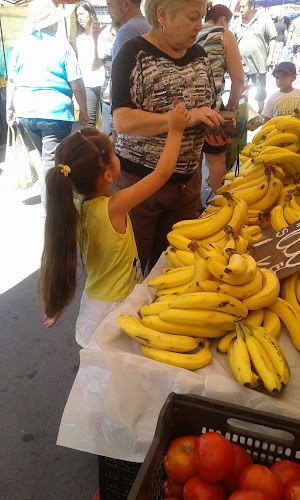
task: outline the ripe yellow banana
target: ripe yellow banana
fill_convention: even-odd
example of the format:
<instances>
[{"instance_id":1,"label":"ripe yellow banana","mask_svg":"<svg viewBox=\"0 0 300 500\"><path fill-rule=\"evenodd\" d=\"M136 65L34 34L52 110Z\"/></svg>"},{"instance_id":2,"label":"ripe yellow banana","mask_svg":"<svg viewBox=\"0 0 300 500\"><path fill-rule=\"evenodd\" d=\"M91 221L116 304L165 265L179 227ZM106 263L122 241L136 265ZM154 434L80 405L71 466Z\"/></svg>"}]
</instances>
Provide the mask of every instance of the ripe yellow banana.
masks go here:
<instances>
[{"instance_id":1,"label":"ripe yellow banana","mask_svg":"<svg viewBox=\"0 0 300 500\"><path fill-rule=\"evenodd\" d=\"M268 332L271 335L276 339L279 337L281 330L281 324L280 319L278 315L272 311L267 309L263 309L263 320L262 325Z\"/></svg>"},{"instance_id":2,"label":"ripe yellow banana","mask_svg":"<svg viewBox=\"0 0 300 500\"><path fill-rule=\"evenodd\" d=\"M192 293L179 296L169 303L169 308L182 309L202 309L220 311L234 315L239 317L246 318L248 313L248 310L240 300L221 293L208 292L196 293Z\"/></svg>"},{"instance_id":3,"label":"ripe yellow banana","mask_svg":"<svg viewBox=\"0 0 300 500\"><path fill-rule=\"evenodd\" d=\"M296 288L296 294L299 306L300 304L300 278L297 279Z\"/></svg>"},{"instance_id":4,"label":"ripe yellow banana","mask_svg":"<svg viewBox=\"0 0 300 500\"><path fill-rule=\"evenodd\" d=\"M178 226L179 223L175 224L172 229L182 235L190 239L194 240L198 240L207 237L220 230L229 222L232 217L234 208L234 203L232 199L228 199L222 209L216 213L211 215L206 218L202 218L198 219L198 223L191 225L187 227L182 227Z\"/></svg>"},{"instance_id":5,"label":"ripe yellow banana","mask_svg":"<svg viewBox=\"0 0 300 500\"><path fill-rule=\"evenodd\" d=\"M290 379L290 371L289 366L283 351L281 347L275 338L270 335L263 327L254 327L245 322L246 325L255 339L258 340L266 352L274 367L277 375L281 383L285 386L289 383Z\"/></svg>"},{"instance_id":6,"label":"ripe yellow banana","mask_svg":"<svg viewBox=\"0 0 300 500\"><path fill-rule=\"evenodd\" d=\"M281 383L278 377L274 367L268 355L263 347L260 343L255 337L250 334L249 329L248 331L242 323L241 327L244 335L245 341L249 354L251 362L254 367L256 373L261 379L264 386L269 392L273 393L278 393L281 389Z\"/></svg>"},{"instance_id":7,"label":"ripe yellow banana","mask_svg":"<svg viewBox=\"0 0 300 500\"><path fill-rule=\"evenodd\" d=\"M146 304L141 307L139 312L140 312L141 317L146 316L153 315L157 315L168 308L169 301L161 301L159 302L154 302L150 304Z\"/></svg>"},{"instance_id":8,"label":"ripe yellow banana","mask_svg":"<svg viewBox=\"0 0 300 500\"><path fill-rule=\"evenodd\" d=\"M245 271L241 274L235 273L232 270L216 261L216 260L209 257L206 261L208 268L211 273L217 280L222 281L227 284L234 285L243 285L252 281L256 273L257 268L255 260L250 255L244 254L244 258L246 261L246 267Z\"/></svg>"},{"instance_id":9,"label":"ripe yellow banana","mask_svg":"<svg viewBox=\"0 0 300 500\"><path fill-rule=\"evenodd\" d=\"M297 350L300 350L300 332L299 328L300 320L300 316L294 308L286 301L282 298L278 297L274 302L266 307L270 310L276 313L283 322L287 328L291 337L293 343Z\"/></svg>"},{"instance_id":10,"label":"ripe yellow banana","mask_svg":"<svg viewBox=\"0 0 300 500\"><path fill-rule=\"evenodd\" d=\"M271 137L270 136L265 140L264 145L267 146L284 146L292 143L297 142L298 138L297 134L285 132L281 132L281 133L275 135Z\"/></svg>"},{"instance_id":11,"label":"ripe yellow banana","mask_svg":"<svg viewBox=\"0 0 300 500\"><path fill-rule=\"evenodd\" d=\"M264 171L264 167L262 164L259 171L247 176L245 176L237 177L236 180L230 183L226 184L219 188L216 192L217 195L221 195L225 192L243 189L259 184L263 182L265 173Z\"/></svg>"},{"instance_id":12,"label":"ripe yellow banana","mask_svg":"<svg viewBox=\"0 0 300 500\"><path fill-rule=\"evenodd\" d=\"M285 220L287 221L289 225L292 224L300 219L300 210L298 211L294 210L291 205L291 201L289 199L283 206L283 212Z\"/></svg>"},{"instance_id":13,"label":"ripe yellow banana","mask_svg":"<svg viewBox=\"0 0 300 500\"><path fill-rule=\"evenodd\" d=\"M283 188L277 201L277 204L282 204L282 206L285 202L285 199L286 195L291 194L292 194L299 189L300 189L300 184L298 184L292 183L294 184L289 184L283 187Z\"/></svg>"},{"instance_id":14,"label":"ripe yellow banana","mask_svg":"<svg viewBox=\"0 0 300 500\"><path fill-rule=\"evenodd\" d=\"M193 279L194 273L194 266L187 266L181 270L177 272L172 272L155 277L148 281L148 286L158 289L165 289L173 287L177 287L189 283Z\"/></svg>"},{"instance_id":15,"label":"ripe yellow banana","mask_svg":"<svg viewBox=\"0 0 300 500\"><path fill-rule=\"evenodd\" d=\"M300 277L300 273L298 272L297 272L293 274L284 279L284 280L281 285L280 296L290 304L294 307L298 314L300 315L300 305L299 305L296 293L296 286L297 282Z\"/></svg>"},{"instance_id":16,"label":"ripe yellow banana","mask_svg":"<svg viewBox=\"0 0 300 500\"><path fill-rule=\"evenodd\" d=\"M193 266L194 264L194 257L190 250L189 251L181 250L176 250L176 255L183 264L187 266Z\"/></svg>"},{"instance_id":17,"label":"ripe yellow banana","mask_svg":"<svg viewBox=\"0 0 300 500\"><path fill-rule=\"evenodd\" d=\"M259 141L263 139L264 140L267 138L268 134L274 130L275 130L275 124L271 124L261 129L256 133L252 139L253 144L257 144Z\"/></svg>"},{"instance_id":18,"label":"ripe yellow banana","mask_svg":"<svg viewBox=\"0 0 300 500\"><path fill-rule=\"evenodd\" d=\"M274 207L279 196L282 188L282 182L271 173L269 184L268 182L268 188L265 196L256 202L249 205L249 209L255 209L263 211L268 210Z\"/></svg>"},{"instance_id":19,"label":"ripe yellow banana","mask_svg":"<svg viewBox=\"0 0 300 500\"><path fill-rule=\"evenodd\" d=\"M247 261L244 255L239 254L234 251L229 251L229 260L227 265L227 269L231 272L235 274L243 274L246 272L247 268Z\"/></svg>"},{"instance_id":20,"label":"ripe yellow banana","mask_svg":"<svg viewBox=\"0 0 300 500\"><path fill-rule=\"evenodd\" d=\"M248 350L240 329L238 324L236 324L236 328L237 336L233 344L233 360L235 373L239 384L249 387L251 386L252 379L252 375L251 364Z\"/></svg>"},{"instance_id":21,"label":"ripe yellow banana","mask_svg":"<svg viewBox=\"0 0 300 500\"><path fill-rule=\"evenodd\" d=\"M244 254L247 252L248 246L248 240L243 237L240 235L235 235L234 233L233 237L235 241L235 249L238 253L243 254Z\"/></svg>"},{"instance_id":22,"label":"ripe yellow banana","mask_svg":"<svg viewBox=\"0 0 300 500\"><path fill-rule=\"evenodd\" d=\"M287 117L279 122L276 127L279 131L293 130L295 132L293 133L299 134L300 132L300 123L298 119L294 117L291 116L287 116Z\"/></svg>"},{"instance_id":23,"label":"ripe yellow banana","mask_svg":"<svg viewBox=\"0 0 300 500\"><path fill-rule=\"evenodd\" d=\"M261 227L257 225L247 226L246 224L245 228L248 234L250 234L252 236L256 235L260 233L261 233Z\"/></svg>"},{"instance_id":24,"label":"ripe yellow banana","mask_svg":"<svg viewBox=\"0 0 300 500\"><path fill-rule=\"evenodd\" d=\"M242 228L245 224L247 219L248 209L247 203L243 200L236 197L233 197L234 203L235 204L232 216L228 223L228 227L229 225L235 233L239 234Z\"/></svg>"},{"instance_id":25,"label":"ripe yellow banana","mask_svg":"<svg viewBox=\"0 0 300 500\"><path fill-rule=\"evenodd\" d=\"M203 291L219 292L227 294L240 300L244 300L247 298L256 294L262 290L262 285L263 281L262 274L259 270L257 270L252 280L248 283L244 285L231 285L217 281L209 280L199 281L199 289Z\"/></svg>"},{"instance_id":26,"label":"ripe yellow banana","mask_svg":"<svg viewBox=\"0 0 300 500\"><path fill-rule=\"evenodd\" d=\"M227 255L223 253L223 251L219 252L213 244L207 244L199 243L198 248L198 252L203 259L207 259L209 257L215 258L217 261L224 265L227 265L228 261L228 257Z\"/></svg>"},{"instance_id":27,"label":"ripe yellow banana","mask_svg":"<svg viewBox=\"0 0 300 500\"><path fill-rule=\"evenodd\" d=\"M236 197L245 201L247 205L251 205L256 202L262 199L266 194L268 190L268 179L264 176L260 178L260 185L257 181L251 186L246 188L240 189L230 190L229 192Z\"/></svg>"},{"instance_id":28,"label":"ripe yellow banana","mask_svg":"<svg viewBox=\"0 0 300 500\"><path fill-rule=\"evenodd\" d=\"M220 330L219 327L214 327L210 326L204 327L200 324L195 326L195 325L186 324L172 323L168 321L163 320L157 315L153 315L149 316L144 316L142 319L142 324L149 328L157 331L175 335L186 335L197 338L201 337L208 338L217 338L221 337L226 334L226 330Z\"/></svg>"},{"instance_id":29,"label":"ripe yellow banana","mask_svg":"<svg viewBox=\"0 0 300 500\"><path fill-rule=\"evenodd\" d=\"M242 319L235 316L221 311L210 310L200 309L202 310L182 309L169 309L158 314L161 319L175 323L179 323L187 325L200 325L204 328L214 327L218 327L222 330L231 331L234 327L234 322L239 319Z\"/></svg>"},{"instance_id":30,"label":"ripe yellow banana","mask_svg":"<svg viewBox=\"0 0 300 500\"><path fill-rule=\"evenodd\" d=\"M179 250L190 251L188 247L188 245L191 241L191 240L173 231L170 231L167 235L167 239L170 244L170 246L172 246Z\"/></svg>"},{"instance_id":31,"label":"ripe yellow banana","mask_svg":"<svg viewBox=\"0 0 300 500\"><path fill-rule=\"evenodd\" d=\"M229 345L232 339L235 339L236 335L236 330L233 330L229 332L220 339L217 345L217 351L221 353L228 353Z\"/></svg>"},{"instance_id":32,"label":"ripe yellow banana","mask_svg":"<svg viewBox=\"0 0 300 500\"><path fill-rule=\"evenodd\" d=\"M261 326L263 321L264 315L264 310L262 309L256 309L258 310L253 310L248 312L248 314L246 318L246 321L252 325L257 326Z\"/></svg>"},{"instance_id":33,"label":"ripe yellow banana","mask_svg":"<svg viewBox=\"0 0 300 500\"><path fill-rule=\"evenodd\" d=\"M122 330L129 336L142 344L152 347L175 352L186 352L194 350L198 346L198 342L194 337L168 334L159 332L146 327L142 323L139 319L133 316L127 316L123 315L118 317L118 323Z\"/></svg>"},{"instance_id":34,"label":"ripe yellow banana","mask_svg":"<svg viewBox=\"0 0 300 500\"><path fill-rule=\"evenodd\" d=\"M142 351L145 356L153 360L168 364L189 370L196 370L202 368L207 365L211 362L212 356L211 352L209 348L209 342L204 342L204 347L194 354L182 354L159 349L154 349L150 347L146 346L141 346Z\"/></svg>"},{"instance_id":35,"label":"ripe yellow banana","mask_svg":"<svg viewBox=\"0 0 300 500\"><path fill-rule=\"evenodd\" d=\"M270 215L270 219L272 228L277 232L281 231L283 228L288 227L288 223L285 219L284 214L283 205L279 204L280 205L277 205L271 210Z\"/></svg>"},{"instance_id":36,"label":"ripe yellow banana","mask_svg":"<svg viewBox=\"0 0 300 500\"><path fill-rule=\"evenodd\" d=\"M263 282L263 286L261 290L255 294L243 300L244 304L248 307L249 310L254 310L264 308L270 305L275 301L279 294L280 286L279 281L276 275L271 271L265 268L259 268L258 272L262 274Z\"/></svg>"},{"instance_id":37,"label":"ripe yellow banana","mask_svg":"<svg viewBox=\"0 0 300 500\"><path fill-rule=\"evenodd\" d=\"M218 352L223 353L227 353L228 351L229 344L231 340L231 339L236 337L236 330L234 330L229 332L220 339L217 345L217 348ZM262 324L264 314L262 309L254 311L250 311L246 318L246 321L253 325L258 326ZM267 311L270 312L272 311Z\"/></svg>"},{"instance_id":38,"label":"ripe yellow banana","mask_svg":"<svg viewBox=\"0 0 300 500\"><path fill-rule=\"evenodd\" d=\"M259 157L254 159L254 163L258 163L278 164L285 167L285 164L289 165L294 168L298 173L300 170L300 159L298 154L291 151L287 152L284 151L276 153L268 153L259 155Z\"/></svg>"}]
</instances>

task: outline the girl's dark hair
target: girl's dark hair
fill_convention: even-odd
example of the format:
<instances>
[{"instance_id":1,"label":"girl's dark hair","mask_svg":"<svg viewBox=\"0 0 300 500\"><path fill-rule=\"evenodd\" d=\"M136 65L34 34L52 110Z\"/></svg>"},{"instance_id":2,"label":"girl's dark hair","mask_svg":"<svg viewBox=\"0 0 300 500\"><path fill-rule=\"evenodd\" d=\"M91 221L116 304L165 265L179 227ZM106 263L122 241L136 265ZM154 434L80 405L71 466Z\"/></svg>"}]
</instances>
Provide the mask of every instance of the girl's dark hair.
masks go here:
<instances>
[{"instance_id":1,"label":"girl's dark hair","mask_svg":"<svg viewBox=\"0 0 300 500\"><path fill-rule=\"evenodd\" d=\"M76 27L76 37L83 33L85 31L78 21L77 11L79 7L83 7L90 15L90 18L92 21L93 15L96 15L95 9L94 8L89 1L85 0L81 1L79 1L76 5L75 9Z\"/></svg>"},{"instance_id":2,"label":"girl's dark hair","mask_svg":"<svg viewBox=\"0 0 300 500\"><path fill-rule=\"evenodd\" d=\"M209 21L213 21L215 23L222 17L226 18L227 23L229 23L231 19L233 14L232 13L227 7L221 4L217 4L214 6L209 8L206 13L205 22Z\"/></svg>"},{"instance_id":3,"label":"girl's dark hair","mask_svg":"<svg viewBox=\"0 0 300 500\"><path fill-rule=\"evenodd\" d=\"M74 204L74 195L82 195L84 199L94 198L97 188L97 182L100 173L106 170L110 163L113 150L112 145L107 136L93 127L88 127L64 139L57 147L55 157L55 167L49 170L46 176L46 213L44 245L38 282L38 292L45 315L50 318L64 309L70 302L75 294L76 286L77 251L77 242L82 240L82 230L80 216ZM61 172L62 165L69 166L71 170L67 177Z\"/></svg>"}]
</instances>

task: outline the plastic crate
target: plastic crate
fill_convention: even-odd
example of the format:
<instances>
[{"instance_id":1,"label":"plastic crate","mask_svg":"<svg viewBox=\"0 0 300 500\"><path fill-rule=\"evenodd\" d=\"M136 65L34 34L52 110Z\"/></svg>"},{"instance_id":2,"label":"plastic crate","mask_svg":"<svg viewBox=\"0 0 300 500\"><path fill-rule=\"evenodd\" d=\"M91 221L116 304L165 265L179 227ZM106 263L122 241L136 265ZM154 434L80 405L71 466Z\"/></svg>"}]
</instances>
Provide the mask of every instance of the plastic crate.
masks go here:
<instances>
[{"instance_id":1,"label":"plastic crate","mask_svg":"<svg viewBox=\"0 0 300 500\"><path fill-rule=\"evenodd\" d=\"M130 462L111 458L102 456L98 456L99 478L99 486L100 500L127 500L130 491L141 465L141 463Z\"/></svg>"},{"instance_id":2,"label":"plastic crate","mask_svg":"<svg viewBox=\"0 0 300 500\"><path fill-rule=\"evenodd\" d=\"M185 435L200 435L208 431L218 431L232 442L238 444L247 450L252 457L254 462L269 466L277 460L282 459L290 459L300 463L300 426L298 420L276 416L269 413L251 410L243 407L193 395L182 395L171 393L167 399L160 413L153 441L137 476L127 500L160 500L164 497L162 491L164 475L163 458L171 439Z\"/></svg>"}]
</instances>

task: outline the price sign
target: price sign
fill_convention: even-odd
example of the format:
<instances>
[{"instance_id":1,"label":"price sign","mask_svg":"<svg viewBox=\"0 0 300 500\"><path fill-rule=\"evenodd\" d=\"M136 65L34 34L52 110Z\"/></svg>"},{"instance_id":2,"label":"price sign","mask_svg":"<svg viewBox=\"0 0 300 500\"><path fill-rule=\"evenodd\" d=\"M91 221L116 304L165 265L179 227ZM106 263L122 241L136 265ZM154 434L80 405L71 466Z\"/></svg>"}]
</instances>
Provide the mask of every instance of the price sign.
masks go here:
<instances>
[{"instance_id":1,"label":"price sign","mask_svg":"<svg viewBox=\"0 0 300 500\"><path fill-rule=\"evenodd\" d=\"M270 228L263 232L263 239L253 245L254 251L253 255L259 267L267 268L274 272L280 280L300 270L300 220L296 222L276 233L272 228Z\"/></svg>"}]
</instances>

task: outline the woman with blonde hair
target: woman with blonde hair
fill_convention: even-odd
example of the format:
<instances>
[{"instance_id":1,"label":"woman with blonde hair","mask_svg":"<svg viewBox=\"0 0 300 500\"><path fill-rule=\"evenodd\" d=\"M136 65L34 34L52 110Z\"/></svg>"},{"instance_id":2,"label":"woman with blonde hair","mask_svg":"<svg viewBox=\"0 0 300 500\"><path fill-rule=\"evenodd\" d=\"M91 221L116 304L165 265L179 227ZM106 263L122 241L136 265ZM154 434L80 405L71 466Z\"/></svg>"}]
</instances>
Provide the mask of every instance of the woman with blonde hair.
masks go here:
<instances>
[{"instance_id":1,"label":"woman with blonde hair","mask_svg":"<svg viewBox=\"0 0 300 500\"><path fill-rule=\"evenodd\" d=\"M134 208L130 213L141 263L142 269L151 268L167 245L166 235L171 229L173 224L182 219L196 218L200 202L201 181L196 171L204 140L213 145L222 145L231 140L223 134L224 121L216 109L216 95L209 61L203 49L194 43L201 28L206 6L205 0L146 0L144 7L146 17L151 29L146 35L140 36L126 42L117 54L112 67L112 107L114 123L118 138L115 148L121 164L121 174L115 186L116 191L133 184L153 171L165 143L168 130L168 114L179 101L189 110L191 118L189 126L184 132L179 155L174 173L166 184L147 200ZM206 127L210 134L202 130Z\"/></svg>"}]
</instances>

